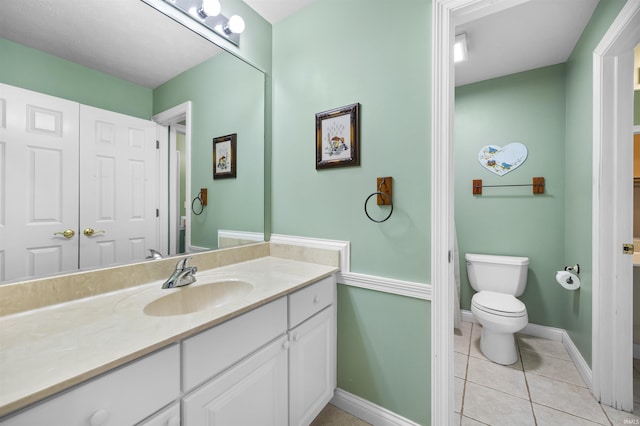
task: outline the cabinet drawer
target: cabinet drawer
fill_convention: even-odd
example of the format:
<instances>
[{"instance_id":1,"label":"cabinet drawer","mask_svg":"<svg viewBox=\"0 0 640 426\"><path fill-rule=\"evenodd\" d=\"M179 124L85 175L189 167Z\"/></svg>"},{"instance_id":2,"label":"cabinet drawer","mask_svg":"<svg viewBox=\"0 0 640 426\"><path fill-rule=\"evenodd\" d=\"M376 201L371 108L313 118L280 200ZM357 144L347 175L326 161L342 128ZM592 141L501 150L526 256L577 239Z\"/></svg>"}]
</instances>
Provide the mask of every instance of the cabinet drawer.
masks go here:
<instances>
[{"instance_id":1,"label":"cabinet drawer","mask_svg":"<svg viewBox=\"0 0 640 426\"><path fill-rule=\"evenodd\" d=\"M180 394L179 368L180 362L179 345L174 345L74 388L69 391L8 419L0 423L3 426L26 426L56 424L68 426L107 425L133 425L178 398Z\"/></svg>"},{"instance_id":2,"label":"cabinet drawer","mask_svg":"<svg viewBox=\"0 0 640 426\"><path fill-rule=\"evenodd\" d=\"M272 340L286 332L286 298L283 297L266 305L246 313L185 340L183 344L183 388L185 392L204 382L237 362Z\"/></svg>"},{"instance_id":3,"label":"cabinet drawer","mask_svg":"<svg viewBox=\"0 0 640 426\"><path fill-rule=\"evenodd\" d=\"M327 306L334 303L336 290L335 276L332 275L289 295L289 320L288 325L290 329L294 327L321 310Z\"/></svg>"}]
</instances>

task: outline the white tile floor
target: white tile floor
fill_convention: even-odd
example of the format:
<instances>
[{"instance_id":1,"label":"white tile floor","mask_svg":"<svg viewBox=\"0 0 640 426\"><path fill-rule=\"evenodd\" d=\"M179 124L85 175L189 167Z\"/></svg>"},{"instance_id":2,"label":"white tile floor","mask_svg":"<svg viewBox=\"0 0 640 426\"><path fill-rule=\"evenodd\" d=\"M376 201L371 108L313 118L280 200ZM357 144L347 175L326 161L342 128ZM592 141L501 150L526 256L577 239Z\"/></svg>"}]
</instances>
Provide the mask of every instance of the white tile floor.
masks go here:
<instances>
[{"instance_id":1,"label":"white tile floor","mask_svg":"<svg viewBox=\"0 0 640 426\"><path fill-rule=\"evenodd\" d=\"M480 351L481 325L464 322L462 329L455 332L455 419L461 425L537 425L541 426L598 425L619 425L640 424L640 416L620 411L599 404L592 396L564 348L562 343L524 335L517 335L518 361L510 366L502 366L487 360ZM640 396L640 359L634 362L634 386L634 395ZM639 413L640 403L635 411Z\"/></svg>"}]
</instances>

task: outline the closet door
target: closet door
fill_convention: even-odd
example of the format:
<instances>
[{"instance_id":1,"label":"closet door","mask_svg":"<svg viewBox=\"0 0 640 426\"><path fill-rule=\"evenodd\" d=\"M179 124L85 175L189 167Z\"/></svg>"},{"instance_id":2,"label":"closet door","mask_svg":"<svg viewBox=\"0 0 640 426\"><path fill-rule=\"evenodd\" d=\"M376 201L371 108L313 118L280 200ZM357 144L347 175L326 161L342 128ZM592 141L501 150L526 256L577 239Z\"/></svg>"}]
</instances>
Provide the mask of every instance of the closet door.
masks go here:
<instances>
[{"instance_id":1,"label":"closet door","mask_svg":"<svg viewBox=\"0 0 640 426\"><path fill-rule=\"evenodd\" d=\"M76 103L0 83L0 280L12 280L73 270L78 267L78 173L79 107Z\"/></svg>"},{"instance_id":2,"label":"closet door","mask_svg":"<svg viewBox=\"0 0 640 426\"><path fill-rule=\"evenodd\" d=\"M158 205L158 151L156 147L156 123L88 106L80 105L80 197L82 201L80 209L80 268L103 266L144 259L148 249L158 249L159 219L155 216Z\"/></svg>"}]
</instances>

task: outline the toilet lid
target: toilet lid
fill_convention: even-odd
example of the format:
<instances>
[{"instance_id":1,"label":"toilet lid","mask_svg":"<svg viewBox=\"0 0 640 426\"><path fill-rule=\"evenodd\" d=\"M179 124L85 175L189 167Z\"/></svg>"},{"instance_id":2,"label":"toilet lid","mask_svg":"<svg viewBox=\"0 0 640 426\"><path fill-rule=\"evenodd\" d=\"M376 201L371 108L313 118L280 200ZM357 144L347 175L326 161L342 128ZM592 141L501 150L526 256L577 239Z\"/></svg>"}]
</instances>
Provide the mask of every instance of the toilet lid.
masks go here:
<instances>
[{"instance_id":1,"label":"toilet lid","mask_svg":"<svg viewBox=\"0 0 640 426\"><path fill-rule=\"evenodd\" d=\"M488 291L480 291L473 296L472 303L475 307L486 312L503 316L518 317L526 314L526 305L512 295Z\"/></svg>"}]
</instances>

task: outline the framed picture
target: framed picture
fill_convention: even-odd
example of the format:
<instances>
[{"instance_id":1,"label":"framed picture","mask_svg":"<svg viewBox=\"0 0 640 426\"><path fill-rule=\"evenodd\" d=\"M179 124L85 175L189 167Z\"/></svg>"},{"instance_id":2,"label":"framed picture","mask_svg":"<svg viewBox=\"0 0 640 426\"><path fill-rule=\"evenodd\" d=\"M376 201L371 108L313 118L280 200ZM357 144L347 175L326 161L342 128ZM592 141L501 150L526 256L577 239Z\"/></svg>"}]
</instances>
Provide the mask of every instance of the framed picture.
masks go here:
<instances>
[{"instance_id":1,"label":"framed picture","mask_svg":"<svg viewBox=\"0 0 640 426\"><path fill-rule=\"evenodd\" d=\"M234 178L236 177L237 164L236 153L236 144L237 134L233 134L219 137L213 139L213 179Z\"/></svg>"},{"instance_id":2,"label":"framed picture","mask_svg":"<svg viewBox=\"0 0 640 426\"><path fill-rule=\"evenodd\" d=\"M353 104L323 112L316 114L316 169L351 166L356 166L360 165L360 148L359 107L359 103Z\"/></svg>"}]
</instances>

